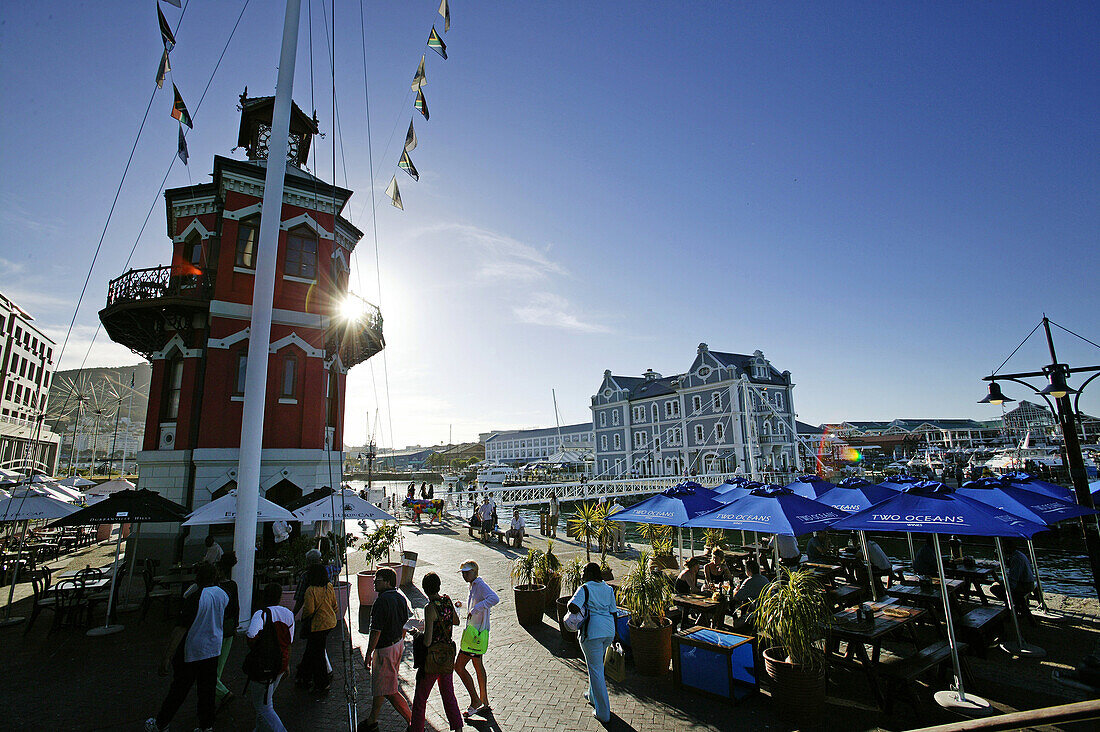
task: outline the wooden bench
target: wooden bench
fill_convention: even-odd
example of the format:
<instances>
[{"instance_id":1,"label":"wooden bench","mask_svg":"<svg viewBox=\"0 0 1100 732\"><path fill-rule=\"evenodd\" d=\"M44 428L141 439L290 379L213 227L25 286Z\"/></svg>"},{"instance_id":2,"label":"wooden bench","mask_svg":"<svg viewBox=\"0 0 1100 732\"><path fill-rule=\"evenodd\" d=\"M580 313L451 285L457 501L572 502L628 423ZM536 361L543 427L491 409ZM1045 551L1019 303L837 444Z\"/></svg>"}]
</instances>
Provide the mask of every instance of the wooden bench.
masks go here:
<instances>
[{"instance_id":1,"label":"wooden bench","mask_svg":"<svg viewBox=\"0 0 1100 732\"><path fill-rule=\"evenodd\" d=\"M1007 616L1007 609L1003 606L983 605L974 608L965 613L959 624L959 634L970 646L976 656L984 658L988 649L1002 634Z\"/></svg>"},{"instance_id":2,"label":"wooden bench","mask_svg":"<svg viewBox=\"0 0 1100 732\"><path fill-rule=\"evenodd\" d=\"M934 669L938 672L944 665L951 666L951 656L950 647L947 641L939 641L920 649L915 655L909 657L883 656L879 665L879 672L887 681L884 712L891 714L895 695L904 697L919 714L923 710L914 690L913 686L916 679L928 671ZM968 645L960 642L957 646L960 654L960 663L965 683L971 683L969 671L961 655Z\"/></svg>"},{"instance_id":3,"label":"wooden bench","mask_svg":"<svg viewBox=\"0 0 1100 732\"><path fill-rule=\"evenodd\" d=\"M826 594L827 599L831 604L833 610L840 610L858 604L864 593L863 588L854 585L838 584L831 588L827 589Z\"/></svg>"}]
</instances>

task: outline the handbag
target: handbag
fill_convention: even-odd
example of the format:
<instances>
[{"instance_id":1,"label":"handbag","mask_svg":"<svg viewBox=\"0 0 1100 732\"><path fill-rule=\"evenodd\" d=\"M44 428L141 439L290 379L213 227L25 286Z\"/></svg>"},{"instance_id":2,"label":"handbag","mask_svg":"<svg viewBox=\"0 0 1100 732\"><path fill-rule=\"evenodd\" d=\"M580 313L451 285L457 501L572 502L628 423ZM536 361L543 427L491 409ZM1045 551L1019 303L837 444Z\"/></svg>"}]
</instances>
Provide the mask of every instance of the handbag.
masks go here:
<instances>
[{"instance_id":1,"label":"handbag","mask_svg":"<svg viewBox=\"0 0 1100 732\"><path fill-rule=\"evenodd\" d=\"M609 646L605 652L604 661L604 666L605 676L613 681L621 683L625 680L626 673L625 660L625 655L621 645L617 640Z\"/></svg>"},{"instance_id":2,"label":"handbag","mask_svg":"<svg viewBox=\"0 0 1100 732\"><path fill-rule=\"evenodd\" d=\"M447 639L434 642L431 646L426 648L423 669L425 673L434 675L449 674L453 672L456 653L456 646L453 640Z\"/></svg>"},{"instance_id":3,"label":"handbag","mask_svg":"<svg viewBox=\"0 0 1100 732\"><path fill-rule=\"evenodd\" d=\"M563 619L563 624L568 630L580 633L586 629L587 613L588 591L586 586L581 586L585 594L585 599L578 613L570 611Z\"/></svg>"},{"instance_id":4,"label":"handbag","mask_svg":"<svg viewBox=\"0 0 1100 732\"><path fill-rule=\"evenodd\" d=\"M481 631L473 625L467 625L464 630L461 640L460 647L461 651L473 655L482 655L487 651L489 630Z\"/></svg>"}]
</instances>

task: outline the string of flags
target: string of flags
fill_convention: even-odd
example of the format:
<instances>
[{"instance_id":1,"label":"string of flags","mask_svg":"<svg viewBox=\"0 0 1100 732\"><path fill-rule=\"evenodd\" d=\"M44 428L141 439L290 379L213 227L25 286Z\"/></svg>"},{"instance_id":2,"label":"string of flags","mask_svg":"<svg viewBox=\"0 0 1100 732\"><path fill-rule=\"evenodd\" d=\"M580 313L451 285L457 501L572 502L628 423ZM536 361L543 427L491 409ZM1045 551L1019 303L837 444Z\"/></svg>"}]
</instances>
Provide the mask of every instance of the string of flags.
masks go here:
<instances>
[{"instance_id":1,"label":"string of flags","mask_svg":"<svg viewBox=\"0 0 1100 732\"><path fill-rule=\"evenodd\" d=\"M155 80L158 89L163 88L166 77L171 72L170 53L176 45L176 40L170 24L162 11L159 0L153 0L156 4L160 32L162 39L163 49ZM182 96L173 81L173 102L171 116L179 122L177 155L184 165L188 164L189 155L183 125L193 130L193 123ZM177 8L181 8L181 0L162 0Z\"/></svg>"},{"instance_id":2,"label":"string of flags","mask_svg":"<svg viewBox=\"0 0 1100 732\"><path fill-rule=\"evenodd\" d=\"M414 109L423 115L425 122L430 119L429 110L423 88L427 83L426 70L426 54L422 54L410 88L417 93L414 102ZM414 126L414 118L410 122L403 149L397 167L405 172L415 181L419 181L419 173L409 155L417 146L418 142ZM433 23L427 41L427 47L437 53L444 60L448 59L446 45ZM403 204L395 173L384 192L394 207L403 210ZM438 13L443 19L444 34L449 31L451 19L448 0L441 0Z\"/></svg>"}]
</instances>

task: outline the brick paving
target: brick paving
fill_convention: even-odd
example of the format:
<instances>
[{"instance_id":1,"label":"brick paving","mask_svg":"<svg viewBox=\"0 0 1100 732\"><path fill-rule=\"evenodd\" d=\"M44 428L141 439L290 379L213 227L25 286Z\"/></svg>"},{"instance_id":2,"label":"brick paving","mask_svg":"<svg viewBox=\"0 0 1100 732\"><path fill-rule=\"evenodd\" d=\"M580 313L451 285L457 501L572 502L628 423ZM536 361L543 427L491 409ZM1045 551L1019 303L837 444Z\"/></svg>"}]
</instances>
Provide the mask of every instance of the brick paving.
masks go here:
<instances>
[{"instance_id":1,"label":"brick paving","mask_svg":"<svg viewBox=\"0 0 1100 732\"><path fill-rule=\"evenodd\" d=\"M27 636L21 626L0 630L0 729L137 730L158 708L170 682L155 672L170 626L157 606L143 622L138 612L119 616L127 629L113 636L90 638L71 628L48 633L51 618L45 613ZM471 541L461 527L405 530L405 548L419 552L417 580L429 569L441 575L444 593L465 600L466 587L456 570L461 561L474 558L502 602L493 610L490 650L485 659L493 714L469 722L478 732L603 730L581 695L588 685L580 652L564 647L556 626L547 617L539 628L526 629L518 625L507 572L515 550ZM614 730L689 730L784 729L766 692L735 706L674 688L671 675L656 679L637 676L630 667L624 684L609 683ZM1098 629L1094 612L1061 626L1043 626L1027 633L1028 639L1046 647L1052 658L1043 662L1010 662L998 650L973 665L983 694L1027 708L1077 700L1049 681L1050 667L1063 667L1095 643ZM876 711L861 676L835 671L831 676L829 706L819 728L840 730L899 729L951 720L937 709L918 719L904 704L891 719ZM285 682L276 693L276 707L289 730L346 729L348 715L339 634L330 635L329 654L336 672L331 693L320 699ZM362 663L367 614L358 608L353 576L351 633L356 674L356 699L361 719L370 711L370 687ZM215 725L218 730L252 730L253 718L248 701L240 697L222 706ZM239 695L245 681L239 669L246 650L243 640L236 641L222 680ZM190 730L196 726L195 698L192 693L171 725L172 730ZM428 704L428 729L448 729L438 693L434 692ZM405 726L387 703L380 718L382 730L398 732ZM69 562L80 566L95 559L109 562L109 549L100 545ZM557 543L559 557L583 556L583 547L563 538ZM408 649L403 663L404 689L411 700L414 674ZM467 707L469 698L457 676L454 683L461 708ZM424 604L418 589L405 588L415 606ZM295 643L291 664L295 668L305 644ZM351 570L363 569L362 556L353 554ZM25 598L17 605L16 614L28 614ZM619 574L624 563L611 561Z\"/></svg>"}]
</instances>

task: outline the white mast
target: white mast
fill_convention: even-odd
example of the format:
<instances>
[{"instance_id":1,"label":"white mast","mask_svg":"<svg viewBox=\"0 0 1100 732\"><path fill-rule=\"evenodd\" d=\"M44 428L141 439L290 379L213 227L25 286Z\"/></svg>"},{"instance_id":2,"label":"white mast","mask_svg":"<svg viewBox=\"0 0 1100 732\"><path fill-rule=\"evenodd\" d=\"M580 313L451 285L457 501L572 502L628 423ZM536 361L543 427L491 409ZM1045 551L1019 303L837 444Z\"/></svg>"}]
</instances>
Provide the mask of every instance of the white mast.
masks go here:
<instances>
[{"instance_id":1,"label":"white mast","mask_svg":"<svg viewBox=\"0 0 1100 732\"><path fill-rule=\"evenodd\" d=\"M258 499L270 337L278 243L287 155L292 93L300 19L300 0L287 0L267 161L255 275L239 456L237 502L234 539L234 547L238 560L233 576L239 588L240 600L239 622L243 627L251 618Z\"/></svg>"}]
</instances>

